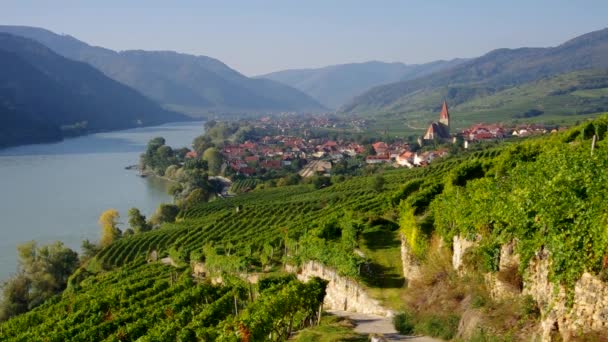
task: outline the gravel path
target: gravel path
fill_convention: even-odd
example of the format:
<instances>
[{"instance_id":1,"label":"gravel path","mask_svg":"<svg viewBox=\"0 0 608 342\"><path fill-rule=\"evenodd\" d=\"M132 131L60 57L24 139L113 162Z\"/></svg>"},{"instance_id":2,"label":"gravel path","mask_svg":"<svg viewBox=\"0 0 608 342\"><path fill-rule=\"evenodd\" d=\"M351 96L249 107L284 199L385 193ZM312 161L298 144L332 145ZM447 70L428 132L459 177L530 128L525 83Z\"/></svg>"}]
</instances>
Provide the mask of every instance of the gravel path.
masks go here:
<instances>
[{"instance_id":1,"label":"gravel path","mask_svg":"<svg viewBox=\"0 0 608 342\"><path fill-rule=\"evenodd\" d=\"M394 328L391 318L369 314L365 314L342 311L335 311L333 310L328 312L334 315L342 317L347 317L356 324L355 332L362 334L373 334L371 333L381 334L389 341L399 341L422 342L440 342L443 340L422 336L409 336L399 335Z\"/></svg>"}]
</instances>

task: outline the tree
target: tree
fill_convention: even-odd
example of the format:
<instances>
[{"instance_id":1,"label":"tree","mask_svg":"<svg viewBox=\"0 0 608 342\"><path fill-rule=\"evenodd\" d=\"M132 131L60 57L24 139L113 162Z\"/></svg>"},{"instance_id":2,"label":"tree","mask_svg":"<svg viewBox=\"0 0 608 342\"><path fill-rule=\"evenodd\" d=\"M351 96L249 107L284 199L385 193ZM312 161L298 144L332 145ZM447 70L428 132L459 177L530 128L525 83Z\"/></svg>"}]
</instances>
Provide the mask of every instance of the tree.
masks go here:
<instances>
[{"instance_id":1,"label":"tree","mask_svg":"<svg viewBox=\"0 0 608 342\"><path fill-rule=\"evenodd\" d=\"M194 205L198 203L203 203L208 201L209 197L210 194L208 192L201 188L197 188L192 191L186 198L183 203L183 207L186 208L190 208Z\"/></svg>"},{"instance_id":2,"label":"tree","mask_svg":"<svg viewBox=\"0 0 608 342\"><path fill-rule=\"evenodd\" d=\"M2 300L0 303L0 322L4 321L13 316L26 312L28 309L29 297L29 293L31 285L31 281L22 273L20 273L5 282L2 286Z\"/></svg>"},{"instance_id":3,"label":"tree","mask_svg":"<svg viewBox=\"0 0 608 342\"><path fill-rule=\"evenodd\" d=\"M128 219L129 225L133 231L133 232L138 234L144 232L149 231L151 228L146 221L146 217L142 214L139 209L135 208L131 208L128 213Z\"/></svg>"},{"instance_id":4,"label":"tree","mask_svg":"<svg viewBox=\"0 0 608 342\"><path fill-rule=\"evenodd\" d=\"M35 241L31 241L18 246L19 265L18 274L3 284L2 295L2 305L0 305L0 320L4 320L12 316L29 310L39 305L47 299L65 289L68 278L76 269L79 264L78 254L65 246L60 242L38 247Z\"/></svg>"},{"instance_id":5,"label":"tree","mask_svg":"<svg viewBox=\"0 0 608 342\"><path fill-rule=\"evenodd\" d=\"M374 177L373 183L373 187L376 192L380 192L383 191L385 183L385 180L383 176L382 175L378 175Z\"/></svg>"},{"instance_id":6,"label":"tree","mask_svg":"<svg viewBox=\"0 0 608 342\"><path fill-rule=\"evenodd\" d=\"M102 235L100 241L100 245L103 247L107 246L120 237L122 232L120 230L117 226L118 224L119 214L117 210L113 209L108 209L101 214L98 222L101 227L102 231Z\"/></svg>"},{"instance_id":7,"label":"tree","mask_svg":"<svg viewBox=\"0 0 608 342\"><path fill-rule=\"evenodd\" d=\"M167 192L175 198L176 198L180 196L184 189L182 184L180 183L172 183L169 188Z\"/></svg>"},{"instance_id":8,"label":"tree","mask_svg":"<svg viewBox=\"0 0 608 342\"><path fill-rule=\"evenodd\" d=\"M81 256L81 261L85 261L93 257L99 252L100 248L95 244L91 242L87 239L86 239L82 241L81 248L82 253Z\"/></svg>"},{"instance_id":9,"label":"tree","mask_svg":"<svg viewBox=\"0 0 608 342\"><path fill-rule=\"evenodd\" d=\"M175 222L176 217L179 213L179 209L176 205L170 204L166 204L162 203L158 208L156 212L153 216L151 220L155 224L159 225L163 223L168 223Z\"/></svg>"},{"instance_id":10,"label":"tree","mask_svg":"<svg viewBox=\"0 0 608 342\"><path fill-rule=\"evenodd\" d=\"M203 154L202 159L208 163L208 167L210 174L214 175L218 175L220 173L223 160L222 156L217 148L211 147L206 150Z\"/></svg>"},{"instance_id":11,"label":"tree","mask_svg":"<svg viewBox=\"0 0 608 342\"><path fill-rule=\"evenodd\" d=\"M316 176L312 178L312 182L315 188L321 188L326 187L331 185L331 179L328 177L320 176Z\"/></svg>"},{"instance_id":12,"label":"tree","mask_svg":"<svg viewBox=\"0 0 608 342\"><path fill-rule=\"evenodd\" d=\"M203 155L204 151L211 147L213 147L213 142L212 144L211 138L205 135L201 135L201 136L196 137L193 142L193 147L195 151L196 151L198 155Z\"/></svg>"}]
</instances>

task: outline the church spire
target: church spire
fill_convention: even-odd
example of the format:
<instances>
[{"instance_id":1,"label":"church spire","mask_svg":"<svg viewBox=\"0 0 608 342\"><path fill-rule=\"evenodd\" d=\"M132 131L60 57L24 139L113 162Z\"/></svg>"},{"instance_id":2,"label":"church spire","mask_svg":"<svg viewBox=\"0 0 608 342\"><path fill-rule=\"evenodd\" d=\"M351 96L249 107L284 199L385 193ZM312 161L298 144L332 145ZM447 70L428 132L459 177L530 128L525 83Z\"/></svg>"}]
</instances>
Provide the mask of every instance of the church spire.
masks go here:
<instances>
[{"instance_id":1,"label":"church spire","mask_svg":"<svg viewBox=\"0 0 608 342\"><path fill-rule=\"evenodd\" d=\"M439 121L449 127L449 113L448 108L447 101L444 100L442 108L440 115L440 119Z\"/></svg>"}]
</instances>

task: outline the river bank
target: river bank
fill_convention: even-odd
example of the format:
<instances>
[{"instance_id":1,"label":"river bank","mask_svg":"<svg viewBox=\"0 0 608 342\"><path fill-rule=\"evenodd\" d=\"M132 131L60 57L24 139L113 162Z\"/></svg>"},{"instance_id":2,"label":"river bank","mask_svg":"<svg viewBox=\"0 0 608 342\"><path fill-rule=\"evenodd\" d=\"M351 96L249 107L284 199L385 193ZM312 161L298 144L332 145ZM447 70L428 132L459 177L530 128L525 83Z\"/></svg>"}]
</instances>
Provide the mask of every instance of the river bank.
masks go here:
<instances>
[{"instance_id":1,"label":"river bank","mask_svg":"<svg viewBox=\"0 0 608 342\"><path fill-rule=\"evenodd\" d=\"M106 209L115 208L121 213L123 228L128 209L136 206L146 215L151 215L160 203L173 201L167 193L170 182L153 177L145 178L135 177L133 172L124 168L137 162L147 143L152 137L163 136L174 146L188 146L203 130L203 122L187 122L113 132L101 133L67 139L58 143L21 146L0 150L0 215L4 218L0 230L3 238L0 242L0 281L17 271L16 246L24 242L34 240L43 244L59 240L78 252L83 239L95 241L99 238L98 216Z\"/></svg>"}]
</instances>

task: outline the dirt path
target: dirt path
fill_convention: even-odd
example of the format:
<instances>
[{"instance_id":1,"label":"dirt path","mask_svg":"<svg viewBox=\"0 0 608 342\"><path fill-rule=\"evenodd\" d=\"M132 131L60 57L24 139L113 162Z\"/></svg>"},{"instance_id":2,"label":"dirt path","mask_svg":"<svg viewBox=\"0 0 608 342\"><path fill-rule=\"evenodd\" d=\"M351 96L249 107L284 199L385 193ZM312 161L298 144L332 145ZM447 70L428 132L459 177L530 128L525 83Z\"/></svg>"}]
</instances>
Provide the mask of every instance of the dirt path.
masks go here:
<instances>
[{"instance_id":1,"label":"dirt path","mask_svg":"<svg viewBox=\"0 0 608 342\"><path fill-rule=\"evenodd\" d=\"M432 338L423 336L409 336L399 335L393 326L391 318L381 316L341 311L336 311L332 310L328 312L334 315L342 317L347 317L356 324L355 332L362 334L381 334L389 341L399 341L422 342L441 342L442 340Z\"/></svg>"}]
</instances>

